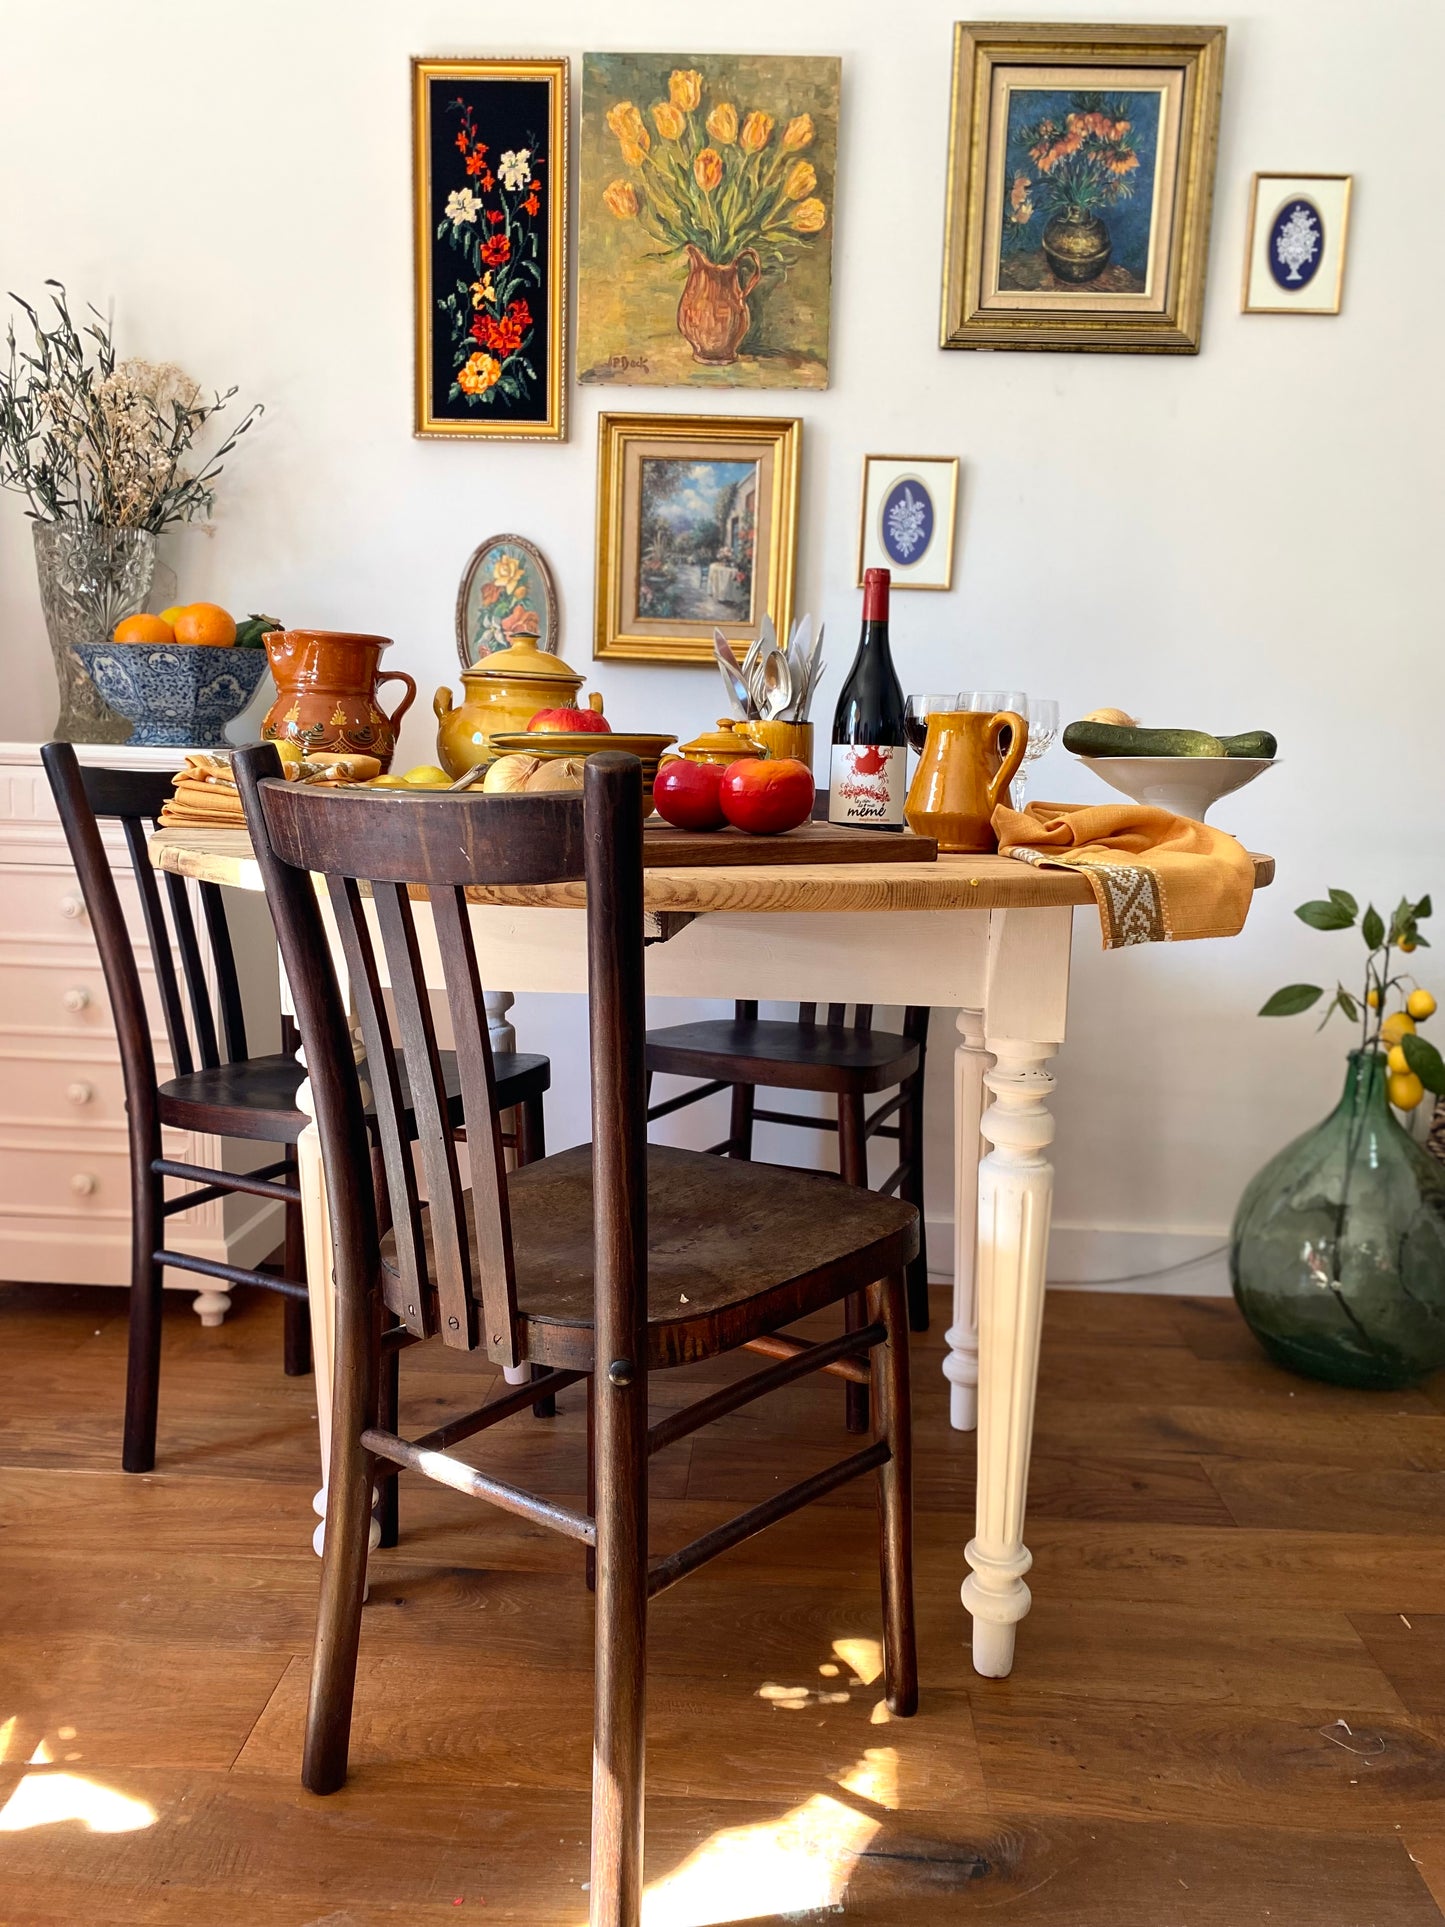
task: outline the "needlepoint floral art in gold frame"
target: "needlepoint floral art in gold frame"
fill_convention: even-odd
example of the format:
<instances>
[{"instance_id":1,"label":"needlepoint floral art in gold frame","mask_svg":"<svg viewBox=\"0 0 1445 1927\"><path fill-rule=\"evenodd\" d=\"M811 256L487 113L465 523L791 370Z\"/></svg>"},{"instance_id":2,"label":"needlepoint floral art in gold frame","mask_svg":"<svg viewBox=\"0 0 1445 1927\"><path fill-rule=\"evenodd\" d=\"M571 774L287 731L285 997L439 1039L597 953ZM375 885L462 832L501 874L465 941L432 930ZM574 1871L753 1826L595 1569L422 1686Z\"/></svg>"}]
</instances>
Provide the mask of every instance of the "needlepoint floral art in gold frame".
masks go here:
<instances>
[{"instance_id":1,"label":"needlepoint floral art in gold frame","mask_svg":"<svg viewBox=\"0 0 1445 1927\"><path fill-rule=\"evenodd\" d=\"M828 383L832 232L834 215L840 61L799 55L584 54L579 180L578 380L595 384L823 389Z\"/></svg>"},{"instance_id":2,"label":"needlepoint floral art in gold frame","mask_svg":"<svg viewBox=\"0 0 1445 1927\"><path fill-rule=\"evenodd\" d=\"M599 420L595 657L706 664L714 661L714 629L745 648L769 615L779 636L790 631L794 586L802 423L790 418L602 413Z\"/></svg>"},{"instance_id":3,"label":"needlepoint floral art in gold frame","mask_svg":"<svg viewBox=\"0 0 1445 1927\"><path fill-rule=\"evenodd\" d=\"M415 279L415 433L422 437L559 440L565 437L567 135L569 64L565 58L416 59L412 61Z\"/></svg>"},{"instance_id":4,"label":"needlepoint floral art in gold frame","mask_svg":"<svg viewBox=\"0 0 1445 1927\"><path fill-rule=\"evenodd\" d=\"M1199 347L1225 43L1225 28L960 23L956 26L941 337L942 347L1194 353Z\"/></svg>"}]
</instances>

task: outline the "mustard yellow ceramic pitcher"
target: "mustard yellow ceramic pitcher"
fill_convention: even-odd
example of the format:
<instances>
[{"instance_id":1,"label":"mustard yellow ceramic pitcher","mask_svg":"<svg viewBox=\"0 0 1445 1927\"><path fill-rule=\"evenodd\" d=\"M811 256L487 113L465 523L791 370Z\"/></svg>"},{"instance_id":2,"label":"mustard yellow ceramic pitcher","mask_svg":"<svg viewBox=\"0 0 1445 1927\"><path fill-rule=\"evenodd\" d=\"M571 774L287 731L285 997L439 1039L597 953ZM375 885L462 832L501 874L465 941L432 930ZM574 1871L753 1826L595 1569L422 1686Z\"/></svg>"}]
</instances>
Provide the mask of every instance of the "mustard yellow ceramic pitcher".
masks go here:
<instances>
[{"instance_id":1,"label":"mustard yellow ceramic pitcher","mask_svg":"<svg viewBox=\"0 0 1445 1927\"><path fill-rule=\"evenodd\" d=\"M988 853L998 849L990 819L997 804L1009 801L1007 785L1023 760L1027 737L1027 722L1015 712L945 711L929 713L925 745L906 800L905 817L912 832L936 839L943 853ZM1007 729L1013 733L1007 754L1000 754L1000 739Z\"/></svg>"}]
</instances>

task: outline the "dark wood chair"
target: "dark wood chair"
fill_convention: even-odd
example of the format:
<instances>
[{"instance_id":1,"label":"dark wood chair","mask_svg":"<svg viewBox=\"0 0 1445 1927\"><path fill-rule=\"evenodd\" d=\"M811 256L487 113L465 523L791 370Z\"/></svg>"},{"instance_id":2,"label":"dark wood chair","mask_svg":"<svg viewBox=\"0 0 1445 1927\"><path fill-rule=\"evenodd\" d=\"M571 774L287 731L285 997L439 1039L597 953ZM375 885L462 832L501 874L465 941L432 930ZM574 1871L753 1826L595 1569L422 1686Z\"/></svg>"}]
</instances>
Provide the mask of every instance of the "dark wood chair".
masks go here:
<instances>
[{"instance_id":1,"label":"dark wood chair","mask_svg":"<svg viewBox=\"0 0 1445 1927\"><path fill-rule=\"evenodd\" d=\"M274 780L274 748L238 752L237 773L298 1012L316 1099L336 1250L337 1352L329 1508L303 1773L308 1789L328 1794L345 1780L374 1481L407 1467L595 1549L597 1602L591 1916L609 1927L636 1927L641 1896L646 1616L648 1599L722 1552L847 1480L877 1471L880 1499L886 1696L896 1714L912 1714L917 1696L911 1581L910 1431L904 1270L917 1248L916 1210L831 1177L646 1145L640 764L616 753L588 759L583 795L393 796L312 790ZM593 1142L506 1173L494 1123L493 1073L465 886L581 878L586 879ZM648 1456L762 1394L820 1369L856 1382L872 1369L879 1438L683 1547L648 1558ZM593 1386L596 1501L590 1515L496 1479L443 1449L584 1376ZM379 1364L386 1349L433 1337L507 1365L532 1360L545 1375L420 1439L403 1439L378 1418ZM371 1187L365 1182L366 1124L340 997L309 872L324 876L365 1041L396 1223L380 1246ZM426 886L460 1066L472 1185L464 1190L442 1092L410 892ZM752 1345L777 1361L649 1424L650 1373ZM411 1075L429 1204L423 1206L402 1130L365 893L369 896ZM872 1314L864 1327L812 1345L780 1331L807 1314L871 1288Z\"/></svg>"},{"instance_id":2,"label":"dark wood chair","mask_svg":"<svg viewBox=\"0 0 1445 1927\"><path fill-rule=\"evenodd\" d=\"M155 1467L164 1269L168 1267L280 1293L285 1300L284 1365L291 1376L310 1370L310 1335L300 1198L295 1179L294 1144L308 1120L294 1102L303 1073L292 1049L253 1057L248 1048L234 953L221 888L203 881L196 888L210 956L211 989L187 886L178 876L164 874L165 902L145 845L172 786L168 773L82 766L69 743L49 743L41 753L79 880L107 985L123 1071L131 1164L132 1248L123 1469L146 1473ZM282 1273L248 1269L165 1247L165 1221L178 1212L236 1191L273 1200L285 1207ZM118 822L133 871L174 1077L159 1081L140 964L99 824ZM235 1172L172 1160L163 1156L162 1127L284 1146L281 1157L258 1170ZM516 1057L501 1064L497 1101L519 1107L520 1156L542 1153L541 1105L550 1070L546 1057ZM166 1178L200 1186L167 1199ZM383 1533L394 1540L394 1520L383 1510ZM447 1068L454 1094L457 1087L454 1059Z\"/></svg>"},{"instance_id":3,"label":"dark wood chair","mask_svg":"<svg viewBox=\"0 0 1445 1927\"><path fill-rule=\"evenodd\" d=\"M850 1184L868 1186L868 1143L874 1136L898 1142L898 1164L878 1188L912 1203L920 1212L919 1252L909 1267L907 1292L911 1327L920 1331L928 1329L927 1260L922 1221L924 1068L929 1017L928 1006L906 1008L902 1034L874 1030L872 1005L854 1005L850 1022L846 1004L829 1004L821 1022L817 1003L800 1004L796 1021L758 1019L758 1002L739 1000L732 1019L706 1020L647 1032L649 1095L653 1075L668 1074L705 1079L698 1087L649 1106L651 1122L726 1090L732 1095L728 1136L709 1148L715 1154L751 1159L754 1124L765 1122L837 1133L840 1175ZM758 1107L758 1087L823 1093L837 1099L832 1118ZM849 1393L851 1430L866 1427L866 1388ZM895 1093L868 1113L865 1101L887 1090ZM855 1304L849 1314L861 1323L863 1310Z\"/></svg>"}]
</instances>

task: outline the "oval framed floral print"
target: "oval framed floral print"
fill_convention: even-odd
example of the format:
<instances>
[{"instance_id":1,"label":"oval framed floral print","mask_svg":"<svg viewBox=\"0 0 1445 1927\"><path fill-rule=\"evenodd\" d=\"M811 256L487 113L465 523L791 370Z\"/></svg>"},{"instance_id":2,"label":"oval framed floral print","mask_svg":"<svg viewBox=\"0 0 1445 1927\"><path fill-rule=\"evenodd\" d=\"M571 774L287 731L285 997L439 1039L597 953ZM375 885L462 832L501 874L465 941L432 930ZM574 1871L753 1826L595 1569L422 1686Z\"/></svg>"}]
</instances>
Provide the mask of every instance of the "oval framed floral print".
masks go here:
<instances>
[{"instance_id":1,"label":"oval framed floral print","mask_svg":"<svg viewBox=\"0 0 1445 1927\"><path fill-rule=\"evenodd\" d=\"M864 465L858 568L859 585L867 568L888 568L895 588L946 590L951 587L958 470L958 458L867 456Z\"/></svg>"},{"instance_id":2,"label":"oval framed floral print","mask_svg":"<svg viewBox=\"0 0 1445 1927\"><path fill-rule=\"evenodd\" d=\"M1344 175L1295 175L1258 173L1252 183L1242 311L1248 313L1287 313L1337 315L1341 307L1352 176Z\"/></svg>"},{"instance_id":3,"label":"oval framed floral print","mask_svg":"<svg viewBox=\"0 0 1445 1927\"><path fill-rule=\"evenodd\" d=\"M463 668L469 668L485 657L525 639L541 651L557 654L559 631L557 595L550 568L538 548L528 540L510 533L489 537L472 554L463 573L456 606L457 645Z\"/></svg>"}]
</instances>

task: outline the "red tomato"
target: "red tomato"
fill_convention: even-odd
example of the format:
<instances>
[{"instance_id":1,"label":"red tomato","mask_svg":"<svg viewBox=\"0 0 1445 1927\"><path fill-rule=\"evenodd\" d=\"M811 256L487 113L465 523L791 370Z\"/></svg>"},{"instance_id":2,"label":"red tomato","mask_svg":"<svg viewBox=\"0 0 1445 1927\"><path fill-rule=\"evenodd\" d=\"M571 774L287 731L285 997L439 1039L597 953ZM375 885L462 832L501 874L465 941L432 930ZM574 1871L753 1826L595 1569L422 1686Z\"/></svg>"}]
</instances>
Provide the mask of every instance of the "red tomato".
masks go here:
<instances>
[{"instance_id":1,"label":"red tomato","mask_svg":"<svg viewBox=\"0 0 1445 1927\"><path fill-rule=\"evenodd\" d=\"M746 758L727 766L722 775L720 801L728 822L742 830L757 834L774 834L791 830L811 818L815 799L813 775L807 764L795 759Z\"/></svg>"},{"instance_id":2,"label":"red tomato","mask_svg":"<svg viewBox=\"0 0 1445 1927\"><path fill-rule=\"evenodd\" d=\"M720 802L719 793L723 772L718 766L693 763L679 756L660 763L653 782L653 801L659 815L676 828L693 831L710 831L722 828L726 820Z\"/></svg>"}]
</instances>

